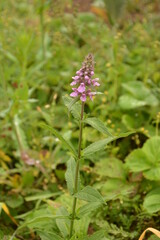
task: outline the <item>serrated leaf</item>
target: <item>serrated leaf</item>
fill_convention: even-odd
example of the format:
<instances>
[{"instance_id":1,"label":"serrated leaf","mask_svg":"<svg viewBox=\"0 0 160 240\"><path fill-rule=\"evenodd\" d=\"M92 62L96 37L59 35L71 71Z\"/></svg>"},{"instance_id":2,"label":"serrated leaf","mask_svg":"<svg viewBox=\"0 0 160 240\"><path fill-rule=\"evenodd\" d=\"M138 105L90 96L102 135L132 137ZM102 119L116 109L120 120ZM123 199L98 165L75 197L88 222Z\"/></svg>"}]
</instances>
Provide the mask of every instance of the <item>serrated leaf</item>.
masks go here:
<instances>
[{"instance_id":1,"label":"serrated leaf","mask_svg":"<svg viewBox=\"0 0 160 240\"><path fill-rule=\"evenodd\" d=\"M77 192L74 196L78 198L79 199L89 202L94 202L105 203L105 202L101 194L95 189L90 186L86 186L86 187L81 190L82 191Z\"/></svg>"},{"instance_id":2,"label":"serrated leaf","mask_svg":"<svg viewBox=\"0 0 160 240\"><path fill-rule=\"evenodd\" d=\"M67 184L68 189L71 195L75 194L74 193L75 177L76 167L76 163L75 159L71 157L68 161L67 164L67 170L65 174L65 176ZM80 188L80 176L78 176L78 191Z\"/></svg>"},{"instance_id":3,"label":"serrated leaf","mask_svg":"<svg viewBox=\"0 0 160 240\"><path fill-rule=\"evenodd\" d=\"M70 220L68 219L56 219L56 223L63 237L66 238L69 234ZM68 216L66 217L70 216L69 215L65 207L62 207L58 209L57 214L58 215Z\"/></svg>"},{"instance_id":4,"label":"serrated leaf","mask_svg":"<svg viewBox=\"0 0 160 240\"><path fill-rule=\"evenodd\" d=\"M109 132L107 128L102 121L97 118L93 117L94 118L88 118L84 120L84 122L90 125L94 128L100 132L109 136L113 136L112 137L114 136Z\"/></svg>"},{"instance_id":5,"label":"serrated leaf","mask_svg":"<svg viewBox=\"0 0 160 240\"><path fill-rule=\"evenodd\" d=\"M64 96L63 99L65 105L71 113L72 114L74 118L79 120L81 117L81 107L80 103L77 102L78 99L76 98L74 99L68 96Z\"/></svg>"},{"instance_id":6,"label":"serrated leaf","mask_svg":"<svg viewBox=\"0 0 160 240\"><path fill-rule=\"evenodd\" d=\"M76 150L74 148L71 143L67 140L65 140L65 138L56 130L52 127L45 124L41 124L42 127L48 130L56 136L63 144L74 156L77 156Z\"/></svg>"},{"instance_id":7,"label":"serrated leaf","mask_svg":"<svg viewBox=\"0 0 160 240\"><path fill-rule=\"evenodd\" d=\"M101 206L101 202L90 202L92 203L88 203L80 207L77 211L77 216L81 218L82 217L86 215L88 215L95 211L95 210Z\"/></svg>"},{"instance_id":8,"label":"serrated leaf","mask_svg":"<svg viewBox=\"0 0 160 240\"><path fill-rule=\"evenodd\" d=\"M91 144L82 151L83 156L86 157L90 155L95 153L96 152L101 150L104 149L107 144L111 142L120 138L126 137L129 136L129 135L134 133L133 131L131 132L123 133L117 136L109 137L95 142Z\"/></svg>"}]
</instances>

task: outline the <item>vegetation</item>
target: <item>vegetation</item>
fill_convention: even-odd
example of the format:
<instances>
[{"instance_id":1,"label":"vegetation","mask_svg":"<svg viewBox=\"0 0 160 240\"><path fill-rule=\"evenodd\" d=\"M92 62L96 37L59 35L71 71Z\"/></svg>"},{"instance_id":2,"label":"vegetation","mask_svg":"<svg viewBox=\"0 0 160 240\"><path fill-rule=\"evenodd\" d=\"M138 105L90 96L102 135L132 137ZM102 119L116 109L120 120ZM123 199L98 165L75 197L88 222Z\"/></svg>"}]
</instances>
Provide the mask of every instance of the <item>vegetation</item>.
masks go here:
<instances>
[{"instance_id":1,"label":"vegetation","mask_svg":"<svg viewBox=\"0 0 160 240\"><path fill-rule=\"evenodd\" d=\"M145 229L151 227L160 230L160 85L160 66L159 62L160 48L160 29L159 1L143 0L114 1L101 0L95 1L88 8L89 1L84 1L84 6L77 3L82 1L45 0L25 1L1 0L0 5L1 15L0 30L0 240L40 240L59 240L66 239L92 240L96 239L111 240L137 240ZM68 97L72 91L70 84L77 70L81 68L81 64L87 53L93 53L95 62L95 77L100 79L98 93L91 102L88 98L85 103L83 120L81 113L81 99ZM75 171L76 167L79 136L79 127L83 124L83 137L80 145L82 150L78 158L79 165L75 185ZM159 240L158 236L152 235L148 232L145 237L150 240ZM72 210L73 198L77 205ZM75 223L71 231L71 222Z\"/></svg>"}]
</instances>

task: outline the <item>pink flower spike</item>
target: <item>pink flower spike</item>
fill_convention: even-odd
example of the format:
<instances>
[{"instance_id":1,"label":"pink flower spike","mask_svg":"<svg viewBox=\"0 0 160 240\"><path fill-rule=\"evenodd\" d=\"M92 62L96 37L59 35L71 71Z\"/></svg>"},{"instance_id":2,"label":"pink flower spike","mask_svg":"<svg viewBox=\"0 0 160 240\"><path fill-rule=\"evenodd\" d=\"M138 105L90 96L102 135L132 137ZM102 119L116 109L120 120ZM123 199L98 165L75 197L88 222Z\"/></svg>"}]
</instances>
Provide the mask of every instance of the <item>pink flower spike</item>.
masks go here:
<instances>
[{"instance_id":1,"label":"pink flower spike","mask_svg":"<svg viewBox=\"0 0 160 240\"><path fill-rule=\"evenodd\" d=\"M94 74L94 71L91 71L91 76L95 75Z\"/></svg>"},{"instance_id":2,"label":"pink flower spike","mask_svg":"<svg viewBox=\"0 0 160 240\"><path fill-rule=\"evenodd\" d=\"M84 102L86 101L86 94L83 93L80 98L81 101Z\"/></svg>"},{"instance_id":3,"label":"pink flower spike","mask_svg":"<svg viewBox=\"0 0 160 240\"><path fill-rule=\"evenodd\" d=\"M77 90L78 90L79 93L81 93L85 92L85 84L83 83L81 83Z\"/></svg>"}]
</instances>

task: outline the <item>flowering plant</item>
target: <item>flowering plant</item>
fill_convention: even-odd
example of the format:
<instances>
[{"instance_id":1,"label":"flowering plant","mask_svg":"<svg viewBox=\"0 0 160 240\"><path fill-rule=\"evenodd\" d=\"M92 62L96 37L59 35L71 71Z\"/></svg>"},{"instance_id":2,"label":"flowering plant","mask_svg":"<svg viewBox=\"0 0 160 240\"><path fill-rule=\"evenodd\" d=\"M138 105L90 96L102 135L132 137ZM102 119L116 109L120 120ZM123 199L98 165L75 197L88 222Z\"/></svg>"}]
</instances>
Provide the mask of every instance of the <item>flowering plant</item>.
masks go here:
<instances>
[{"instance_id":1,"label":"flowering plant","mask_svg":"<svg viewBox=\"0 0 160 240\"><path fill-rule=\"evenodd\" d=\"M126 137L133 132L124 133L114 137L108 130L104 123L95 117L86 118L84 115L85 103L88 97L93 101L93 96L97 94L96 88L100 85L97 78L93 78L94 72L94 60L92 54L88 54L84 61L80 70L76 72L76 75L73 79L71 85L76 87L71 89L74 91L69 95L72 97L64 97L64 102L70 112L79 122L79 135L77 151L74 147L71 142L55 129L53 127L43 124L41 126L47 129L56 136L69 151L71 156L67 163L67 169L65 176L68 190L73 199L72 210L64 207L60 207L54 216L52 210L44 214L45 219L53 220L57 227L52 229L49 236L45 234L45 239L50 240L50 239L65 240L77 240L75 239L84 240L107 239L108 234L106 230L101 230L95 233L91 236L87 236L88 228L84 228L84 232L78 234L77 227L75 223L81 224L85 223L86 219L89 215L100 207L102 208L106 206L106 199L94 188L90 186L82 187L80 175L81 160L89 157L105 148L107 144L119 138ZM88 124L106 136L106 137L91 144L82 150L82 145L83 125ZM26 226L30 226L43 218L43 216L39 216L34 219L30 219L19 227L17 229L10 240L13 240L17 232ZM81 204L77 210L77 203L80 199L88 203L84 204ZM44 236L43 232L40 236Z\"/></svg>"},{"instance_id":2,"label":"flowering plant","mask_svg":"<svg viewBox=\"0 0 160 240\"><path fill-rule=\"evenodd\" d=\"M99 78L92 79L92 78L94 74L94 62L93 55L89 53L82 65L82 68L78 71L76 73L77 75L71 78L73 79L73 80L71 84L70 83L71 86L78 85L77 88L72 88L73 92L69 95L72 97L75 97L80 96L80 100L83 102L87 101L86 100L86 97L89 96L91 100L93 100L93 96L96 94L95 87L100 86L99 82L98 84Z\"/></svg>"}]
</instances>

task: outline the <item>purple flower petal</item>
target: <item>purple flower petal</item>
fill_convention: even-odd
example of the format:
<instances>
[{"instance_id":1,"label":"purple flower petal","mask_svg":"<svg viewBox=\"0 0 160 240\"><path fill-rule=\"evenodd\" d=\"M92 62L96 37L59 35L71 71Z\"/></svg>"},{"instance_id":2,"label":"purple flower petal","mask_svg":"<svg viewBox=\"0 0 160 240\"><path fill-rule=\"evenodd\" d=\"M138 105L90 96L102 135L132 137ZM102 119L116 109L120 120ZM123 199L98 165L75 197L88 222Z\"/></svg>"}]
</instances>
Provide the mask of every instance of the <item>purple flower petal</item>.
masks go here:
<instances>
[{"instance_id":1,"label":"purple flower petal","mask_svg":"<svg viewBox=\"0 0 160 240\"><path fill-rule=\"evenodd\" d=\"M75 82L74 80L70 85L72 86L77 84L76 80Z\"/></svg>"},{"instance_id":2,"label":"purple flower petal","mask_svg":"<svg viewBox=\"0 0 160 240\"><path fill-rule=\"evenodd\" d=\"M77 97L78 95L78 93L77 92L73 92L69 95L72 97Z\"/></svg>"},{"instance_id":3,"label":"purple flower petal","mask_svg":"<svg viewBox=\"0 0 160 240\"><path fill-rule=\"evenodd\" d=\"M80 98L81 101L84 102L86 101L86 94L83 93Z\"/></svg>"},{"instance_id":4,"label":"purple flower petal","mask_svg":"<svg viewBox=\"0 0 160 240\"><path fill-rule=\"evenodd\" d=\"M93 86L99 86L101 85L97 82L93 80L93 82L92 80Z\"/></svg>"},{"instance_id":5,"label":"purple flower petal","mask_svg":"<svg viewBox=\"0 0 160 240\"><path fill-rule=\"evenodd\" d=\"M94 71L91 71L91 76L95 75L94 74Z\"/></svg>"},{"instance_id":6,"label":"purple flower petal","mask_svg":"<svg viewBox=\"0 0 160 240\"><path fill-rule=\"evenodd\" d=\"M72 77L72 79L77 80L79 79L79 76L74 76L76 77Z\"/></svg>"},{"instance_id":7,"label":"purple flower petal","mask_svg":"<svg viewBox=\"0 0 160 240\"><path fill-rule=\"evenodd\" d=\"M89 80L89 77L87 76L85 76L85 80Z\"/></svg>"},{"instance_id":8,"label":"purple flower petal","mask_svg":"<svg viewBox=\"0 0 160 240\"><path fill-rule=\"evenodd\" d=\"M83 83L81 83L77 90L78 90L79 93L81 93L85 92L85 84Z\"/></svg>"}]
</instances>

